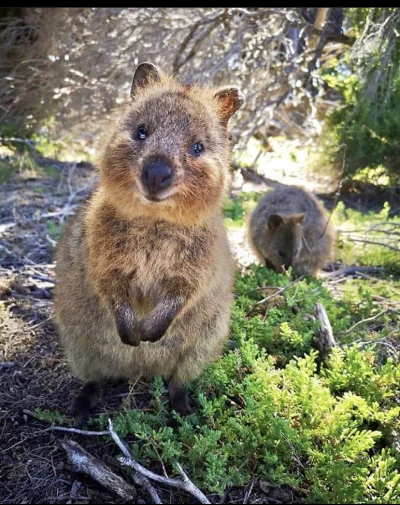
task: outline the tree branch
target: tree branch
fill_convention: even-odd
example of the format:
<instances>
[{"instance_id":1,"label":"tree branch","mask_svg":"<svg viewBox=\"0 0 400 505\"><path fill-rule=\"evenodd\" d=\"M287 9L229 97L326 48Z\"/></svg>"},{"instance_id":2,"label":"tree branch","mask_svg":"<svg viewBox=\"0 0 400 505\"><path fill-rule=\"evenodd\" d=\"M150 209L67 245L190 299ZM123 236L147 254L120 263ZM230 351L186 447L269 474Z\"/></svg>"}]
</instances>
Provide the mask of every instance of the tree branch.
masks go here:
<instances>
[{"instance_id":1,"label":"tree branch","mask_svg":"<svg viewBox=\"0 0 400 505\"><path fill-rule=\"evenodd\" d=\"M245 316L246 317L248 317L258 305L262 304L275 297L281 294L292 287L294 285L302 280L306 276L302 275L301 276L294 280L294 281L283 288L280 289L274 293L255 303Z\"/></svg>"},{"instance_id":2,"label":"tree branch","mask_svg":"<svg viewBox=\"0 0 400 505\"><path fill-rule=\"evenodd\" d=\"M90 476L92 478L106 488L125 500L131 502L136 499L137 495L136 489L131 485L126 482L118 475L113 472L101 461L91 455L76 442L70 440L61 443L62 446L67 453L69 460L76 470Z\"/></svg>"},{"instance_id":3,"label":"tree branch","mask_svg":"<svg viewBox=\"0 0 400 505\"><path fill-rule=\"evenodd\" d=\"M133 459L128 449L121 440L115 431L111 421L109 418L109 432L115 442L121 450L125 457L118 458L120 462L132 468L138 472L143 476L160 483L179 488L190 493L198 499L201 504L209 504L211 503L203 493L192 483L183 470L181 466L177 463L177 466L182 476L183 480L172 478L163 477L145 468Z\"/></svg>"},{"instance_id":4,"label":"tree branch","mask_svg":"<svg viewBox=\"0 0 400 505\"><path fill-rule=\"evenodd\" d=\"M352 326L352 327L345 331L337 332L336 335L345 335L350 333L357 327L362 324L376 320L384 314L390 311L392 309L385 309L379 313L374 316L359 321Z\"/></svg>"}]
</instances>

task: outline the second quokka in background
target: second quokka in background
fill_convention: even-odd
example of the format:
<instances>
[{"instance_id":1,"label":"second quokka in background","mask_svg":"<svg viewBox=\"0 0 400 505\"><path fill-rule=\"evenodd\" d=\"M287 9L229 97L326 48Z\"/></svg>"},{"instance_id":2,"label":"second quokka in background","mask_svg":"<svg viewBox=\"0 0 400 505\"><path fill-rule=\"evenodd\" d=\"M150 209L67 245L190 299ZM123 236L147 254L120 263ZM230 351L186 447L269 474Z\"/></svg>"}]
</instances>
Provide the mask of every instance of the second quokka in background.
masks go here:
<instances>
[{"instance_id":1,"label":"second quokka in background","mask_svg":"<svg viewBox=\"0 0 400 505\"><path fill-rule=\"evenodd\" d=\"M247 224L247 235L251 246L258 258L265 262L266 266L278 272L283 272L291 267L295 275L309 274L318 276L320 270L332 259L336 237L336 232L322 203L314 195L299 187L282 187L269 192L259 201L256 207L249 217Z\"/></svg>"},{"instance_id":2,"label":"second quokka in background","mask_svg":"<svg viewBox=\"0 0 400 505\"><path fill-rule=\"evenodd\" d=\"M240 92L234 87L219 89L184 84L165 74L152 64L143 63L136 69L131 90L131 101L122 113L99 163L101 178L99 187L66 227L57 249L55 312L62 343L72 370L84 385L74 404L74 413L82 425L95 403L100 385L105 379L160 375L169 380L169 393L172 408L184 415L190 412L185 385L202 372L204 366L218 357L227 338L233 293L234 266L223 224L221 207L227 186L231 151L227 123L244 101Z\"/></svg>"}]
</instances>

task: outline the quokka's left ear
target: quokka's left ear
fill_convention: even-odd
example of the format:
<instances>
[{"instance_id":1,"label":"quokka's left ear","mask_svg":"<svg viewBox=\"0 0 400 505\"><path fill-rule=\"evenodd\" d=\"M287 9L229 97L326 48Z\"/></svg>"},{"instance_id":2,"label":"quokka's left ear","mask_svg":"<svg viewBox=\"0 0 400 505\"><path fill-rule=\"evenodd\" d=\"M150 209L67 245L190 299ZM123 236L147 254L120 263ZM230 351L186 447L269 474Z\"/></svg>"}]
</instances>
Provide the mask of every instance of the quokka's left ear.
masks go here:
<instances>
[{"instance_id":1,"label":"quokka's left ear","mask_svg":"<svg viewBox=\"0 0 400 505\"><path fill-rule=\"evenodd\" d=\"M133 78L131 89L131 97L134 98L139 89L145 88L153 83L157 83L161 80L159 68L155 65L149 62L145 62L138 65Z\"/></svg>"},{"instance_id":2,"label":"quokka's left ear","mask_svg":"<svg viewBox=\"0 0 400 505\"><path fill-rule=\"evenodd\" d=\"M244 96L238 88L234 87L228 87L222 89L215 94L214 98L218 103L219 112L222 122L227 122L238 109L244 104L245 100Z\"/></svg>"}]
</instances>

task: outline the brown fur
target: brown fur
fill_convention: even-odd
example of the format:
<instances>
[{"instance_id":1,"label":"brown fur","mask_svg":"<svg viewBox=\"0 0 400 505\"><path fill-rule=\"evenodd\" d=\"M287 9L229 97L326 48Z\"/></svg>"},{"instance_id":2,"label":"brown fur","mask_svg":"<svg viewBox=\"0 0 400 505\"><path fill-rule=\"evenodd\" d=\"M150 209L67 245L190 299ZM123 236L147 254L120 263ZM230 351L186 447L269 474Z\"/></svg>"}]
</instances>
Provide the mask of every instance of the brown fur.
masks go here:
<instances>
[{"instance_id":1,"label":"brown fur","mask_svg":"<svg viewBox=\"0 0 400 505\"><path fill-rule=\"evenodd\" d=\"M71 367L76 376L88 384L110 378L161 375L170 380L170 399L180 395L184 384L198 376L206 364L217 358L227 337L233 286L233 263L223 225L220 207L227 185L230 150L226 120L242 103L237 90L224 95L214 89L186 86L150 65L138 66L132 89L132 101L125 109L105 149L100 162L101 183L98 189L66 228L57 250L55 312L62 342ZM172 185L161 192L162 201L149 201L141 184L140 175L144 161L154 155L167 157L173 168L174 176ZM190 155L190 147L200 140L206 148L200 157ZM134 132L144 124L149 134L145 141L134 139Z\"/></svg>"},{"instance_id":2,"label":"brown fur","mask_svg":"<svg viewBox=\"0 0 400 505\"><path fill-rule=\"evenodd\" d=\"M328 221L329 217L323 205L314 195L299 187L287 187L269 192L260 200L248 219L247 232L249 241L257 257L265 262L267 266L278 272L282 272L292 265L295 275L308 274L318 276L320 270L327 262L333 258L333 251L336 235L334 228Z\"/></svg>"}]
</instances>

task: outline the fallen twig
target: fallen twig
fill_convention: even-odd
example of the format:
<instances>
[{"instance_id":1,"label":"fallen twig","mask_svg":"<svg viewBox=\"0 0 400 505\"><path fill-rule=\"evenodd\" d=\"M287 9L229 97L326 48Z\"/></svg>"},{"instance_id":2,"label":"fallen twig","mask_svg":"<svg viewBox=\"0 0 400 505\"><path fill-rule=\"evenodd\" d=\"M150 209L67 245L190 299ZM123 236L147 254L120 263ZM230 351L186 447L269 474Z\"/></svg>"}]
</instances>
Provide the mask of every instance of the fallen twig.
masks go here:
<instances>
[{"instance_id":1,"label":"fallen twig","mask_svg":"<svg viewBox=\"0 0 400 505\"><path fill-rule=\"evenodd\" d=\"M332 328L328 316L322 303L317 302L315 310L316 315L320 322L320 328L318 332L318 337L314 339L315 344L319 351L323 360L330 352L332 348L336 346L336 343L334 338Z\"/></svg>"},{"instance_id":2,"label":"fallen twig","mask_svg":"<svg viewBox=\"0 0 400 505\"><path fill-rule=\"evenodd\" d=\"M157 492L148 479L146 475L139 471L135 468L136 471L133 473L132 477L135 483L142 485L149 492L155 504L162 504L161 498L159 496ZM113 424L109 418L109 433L124 455L127 459L131 460L131 455L129 450L118 436L114 429ZM140 467L147 471L146 469L139 464L136 464ZM122 462L120 458L118 459Z\"/></svg>"},{"instance_id":3,"label":"fallen twig","mask_svg":"<svg viewBox=\"0 0 400 505\"><path fill-rule=\"evenodd\" d=\"M292 287L294 285L302 280L306 276L302 275L301 276L294 280L294 281L283 288L280 289L274 293L255 303L245 316L246 317L248 317L258 305L262 304L275 297L281 294Z\"/></svg>"},{"instance_id":4,"label":"fallen twig","mask_svg":"<svg viewBox=\"0 0 400 505\"><path fill-rule=\"evenodd\" d=\"M355 238L350 237L347 239L353 242L364 243L366 244L377 245L388 248L395 251L400 252L400 248L394 246L383 242L372 241L368 240Z\"/></svg>"},{"instance_id":5,"label":"fallen twig","mask_svg":"<svg viewBox=\"0 0 400 505\"><path fill-rule=\"evenodd\" d=\"M75 480L72 485L71 491L69 500L65 503L68 505L73 504L76 499L78 499L80 488L81 490L82 485L79 481Z\"/></svg>"},{"instance_id":6,"label":"fallen twig","mask_svg":"<svg viewBox=\"0 0 400 505\"><path fill-rule=\"evenodd\" d=\"M132 477L133 481L138 485L146 489L150 495L152 499L155 504L162 504L162 501L154 487L151 484L147 478L138 472L133 472Z\"/></svg>"},{"instance_id":7,"label":"fallen twig","mask_svg":"<svg viewBox=\"0 0 400 505\"><path fill-rule=\"evenodd\" d=\"M15 363L13 362L0 362L0 369L6 369L11 368L15 366Z\"/></svg>"},{"instance_id":8,"label":"fallen twig","mask_svg":"<svg viewBox=\"0 0 400 505\"><path fill-rule=\"evenodd\" d=\"M77 443L72 440L61 442L62 446L67 453L69 460L76 470L90 476L92 478L103 486L123 499L127 501L135 500L137 496L136 488L126 482L118 475L113 472L101 461L91 455Z\"/></svg>"},{"instance_id":9,"label":"fallen twig","mask_svg":"<svg viewBox=\"0 0 400 505\"><path fill-rule=\"evenodd\" d=\"M380 345L388 348L389 349L388 354L392 357L397 361L399 357L399 352L395 345L391 343L389 338L390 334L389 335L381 339L366 341L359 339L353 342L355 344L359 347Z\"/></svg>"},{"instance_id":10,"label":"fallen twig","mask_svg":"<svg viewBox=\"0 0 400 505\"><path fill-rule=\"evenodd\" d=\"M207 498L190 480L179 464L177 463L178 469L182 476L182 480L164 477L157 474L145 468L134 460L127 448L118 436L113 427L111 420L109 418L109 431L112 437L121 450L125 457L118 458L120 462L133 468L143 476L160 483L179 488L188 492L197 498L200 503L207 504L211 503Z\"/></svg>"},{"instance_id":11,"label":"fallen twig","mask_svg":"<svg viewBox=\"0 0 400 505\"><path fill-rule=\"evenodd\" d=\"M361 275L362 273L371 274L376 273L380 273L384 272L384 268L380 267L368 266L369 267L363 266L350 266L346 267L330 272L322 272L320 277L326 279L335 278L341 276L348 276L356 274Z\"/></svg>"},{"instance_id":12,"label":"fallen twig","mask_svg":"<svg viewBox=\"0 0 400 505\"><path fill-rule=\"evenodd\" d=\"M51 426L47 428L55 431L59 431L81 435L92 436L100 436L109 435L109 431L95 431L83 430L74 428L70 428L59 426ZM44 421L40 416L29 410L23 408L23 413L39 421Z\"/></svg>"},{"instance_id":13,"label":"fallen twig","mask_svg":"<svg viewBox=\"0 0 400 505\"><path fill-rule=\"evenodd\" d=\"M256 479L252 478L250 486L248 490L247 490L243 500L243 504L246 505L248 502L251 495L252 491L254 487L255 480Z\"/></svg>"},{"instance_id":14,"label":"fallen twig","mask_svg":"<svg viewBox=\"0 0 400 505\"><path fill-rule=\"evenodd\" d=\"M336 332L336 335L345 335L351 333L355 328L364 323L373 321L377 319L384 314L390 311L392 309L386 309L372 317L361 320L356 323L350 328L347 330L339 332Z\"/></svg>"},{"instance_id":15,"label":"fallen twig","mask_svg":"<svg viewBox=\"0 0 400 505\"><path fill-rule=\"evenodd\" d=\"M31 277L35 279L50 283L55 284L55 280L47 276L45 276L37 274L33 274Z\"/></svg>"}]
</instances>

